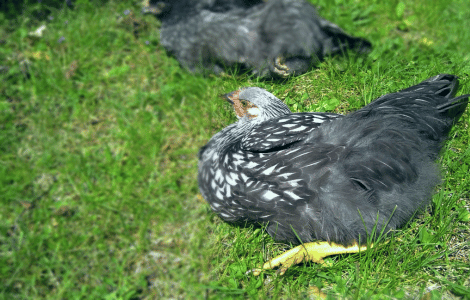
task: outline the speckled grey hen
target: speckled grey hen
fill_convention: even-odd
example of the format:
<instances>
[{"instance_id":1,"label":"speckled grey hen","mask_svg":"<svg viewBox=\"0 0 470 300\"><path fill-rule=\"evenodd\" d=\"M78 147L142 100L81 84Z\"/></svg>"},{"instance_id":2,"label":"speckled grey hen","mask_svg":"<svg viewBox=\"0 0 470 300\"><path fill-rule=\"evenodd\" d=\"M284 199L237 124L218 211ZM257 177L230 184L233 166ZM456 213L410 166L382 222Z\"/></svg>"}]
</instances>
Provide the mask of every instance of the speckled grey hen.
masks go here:
<instances>
[{"instance_id":1,"label":"speckled grey hen","mask_svg":"<svg viewBox=\"0 0 470 300\"><path fill-rule=\"evenodd\" d=\"M201 193L216 213L227 222L242 222L266 224L267 231L275 240L296 244L320 240L330 242L340 246L363 245L367 236L376 237L373 228L377 226L376 232L388 232L404 225L418 212L429 203L435 186L440 182L440 171L435 161L452 126L460 117L466 108L469 95L454 98L458 85L457 76L442 74L398 92L382 96L360 110L344 116L328 113L292 113L286 105L267 91L255 87L247 88L225 95L232 104L239 119L218 133L200 150L198 180Z\"/></svg>"},{"instance_id":2,"label":"speckled grey hen","mask_svg":"<svg viewBox=\"0 0 470 300\"><path fill-rule=\"evenodd\" d=\"M328 55L344 52L348 49L354 49L360 52L368 52L372 46L367 40L350 36L336 25L318 16L314 7L303 0L203 0L199 1L189 0L154 0L143 10L154 14L161 20L160 41L163 46L176 57L182 66L194 73L220 73L227 67L240 66L242 70L247 69L261 77L283 77L305 73L311 65Z\"/></svg>"}]
</instances>

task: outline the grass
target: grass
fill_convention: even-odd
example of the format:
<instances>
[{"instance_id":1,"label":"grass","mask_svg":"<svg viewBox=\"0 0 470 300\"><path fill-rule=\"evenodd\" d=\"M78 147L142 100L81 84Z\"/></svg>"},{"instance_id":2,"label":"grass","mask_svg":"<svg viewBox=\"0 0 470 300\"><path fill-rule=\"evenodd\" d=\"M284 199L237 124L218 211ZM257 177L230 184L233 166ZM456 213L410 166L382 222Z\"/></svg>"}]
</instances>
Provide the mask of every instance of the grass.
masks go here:
<instances>
[{"instance_id":1,"label":"grass","mask_svg":"<svg viewBox=\"0 0 470 300\"><path fill-rule=\"evenodd\" d=\"M347 113L363 106L380 95L404 88L439 73L452 73L461 77L461 93L470 93L470 30L470 4L464 0L408 1L317 1L321 15L337 23L347 31L371 39L375 50L367 57L329 58L307 74L285 81L262 81L242 75L215 77L194 76L181 69L175 59L168 56L159 44L158 21L150 16L141 16L138 1L93 2L77 0L73 11L49 0L39 3L31 0L21 14L0 10L0 299L185 299L258 298L298 299L313 298L318 290L332 298L363 299L412 299L470 298L469 213L470 115L467 111L453 130L440 160L445 180L436 190L432 205L425 214L384 240L372 251L329 258L333 266L325 267L308 263L291 268L283 277L271 271L257 278L245 273L288 246L276 243L259 228L232 226L221 221L197 195L197 151L212 135L236 119L228 104L219 100L218 95L245 86L262 86L286 102L293 111L334 111ZM47 26L40 38L28 34L43 24Z\"/></svg>"}]
</instances>

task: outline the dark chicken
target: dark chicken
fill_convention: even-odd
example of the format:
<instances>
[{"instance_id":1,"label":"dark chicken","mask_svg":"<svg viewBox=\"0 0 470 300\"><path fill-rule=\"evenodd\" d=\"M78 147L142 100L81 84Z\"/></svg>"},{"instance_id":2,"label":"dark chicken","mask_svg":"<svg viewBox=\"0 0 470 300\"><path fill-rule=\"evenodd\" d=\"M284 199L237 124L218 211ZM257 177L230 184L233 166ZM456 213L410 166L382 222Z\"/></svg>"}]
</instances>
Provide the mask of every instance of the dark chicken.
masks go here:
<instances>
[{"instance_id":1,"label":"dark chicken","mask_svg":"<svg viewBox=\"0 0 470 300\"><path fill-rule=\"evenodd\" d=\"M330 113L292 113L286 105L267 91L254 87L242 89L226 95L227 100L232 103L239 120L218 133L200 150L198 180L201 193L218 215L227 222L266 224L267 232L276 240L295 244L306 243L265 264L264 269L282 265L284 269L305 259L322 262L322 257L338 253L357 252L370 236L374 240L381 231L387 232L403 226L430 202L434 187L440 183L440 171L436 160L452 126L460 117L466 108L469 95L454 97L459 85L456 75L441 74L398 92L382 96L360 110L344 116Z\"/></svg>"},{"instance_id":2,"label":"dark chicken","mask_svg":"<svg viewBox=\"0 0 470 300\"><path fill-rule=\"evenodd\" d=\"M257 0L154 0L143 10L154 14L161 20L160 41L163 47L175 56L183 67L195 73L220 73L228 67L237 66L248 70L260 77L283 77L305 73L311 66L329 55L346 52L350 48L362 53L371 51L371 44L367 40L350 36L336 25L318 16L314 7L304 0L271 0L267 1Z\"/></svg>"}]
</instances>

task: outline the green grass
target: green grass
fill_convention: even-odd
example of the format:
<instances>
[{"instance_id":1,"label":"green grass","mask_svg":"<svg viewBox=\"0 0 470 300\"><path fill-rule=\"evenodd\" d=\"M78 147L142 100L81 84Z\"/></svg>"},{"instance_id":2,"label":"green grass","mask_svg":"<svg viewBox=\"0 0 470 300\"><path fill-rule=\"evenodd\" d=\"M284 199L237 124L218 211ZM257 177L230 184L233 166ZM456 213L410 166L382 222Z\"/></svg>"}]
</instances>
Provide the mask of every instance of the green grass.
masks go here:
<instances>
[{"instance_id":1,"label":"green grass","mask_svg":"<svg viewBox=\"0 0 470 300\"><path fill-rule=\"evenodd\" d=\"M236 227L222 222L197 195L197 151L212 135L236 119L229 106L217 96L246 85L264 87L286 102L293 111L335 111L345 113L360 108L380 95L404 88L439 73L457 74L461 80L461 93L470 93L470 1L406 1L318 1L322 15L351 33L369 38L375 46L369 57L330 58L305 75L285 81L262 81L242 75L205 78L188 74L159 46L158 21L150 16L141 16L138 1L110 1L103 4L77 0L74 11L33 1L21 15L0 12L0 299L131 299L254 298L307 299L317 287L331 298L366 299L409 299L426 295L427 299L439 299L443 297L470 298L470 239L469 218L470 115L467 111L453 130L441 159L445 181L436 190L432 205L425 214L381 242L371 251L329 258L333 266L325 267L309 263L293 267L282 277L271 271L255 277L246 272L288 247L275 243L261 229ZM48 25L40 39L27 34L43 24Z\"/></svg>"}]
</instances>

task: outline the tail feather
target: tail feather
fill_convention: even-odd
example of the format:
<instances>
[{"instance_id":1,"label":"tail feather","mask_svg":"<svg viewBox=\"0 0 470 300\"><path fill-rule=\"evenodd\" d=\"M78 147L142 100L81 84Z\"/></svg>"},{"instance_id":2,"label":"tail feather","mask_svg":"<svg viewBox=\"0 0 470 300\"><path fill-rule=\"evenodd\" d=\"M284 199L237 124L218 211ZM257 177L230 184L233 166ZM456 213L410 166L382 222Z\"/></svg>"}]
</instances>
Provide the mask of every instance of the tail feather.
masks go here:
<instances>
[{"instance_id":1,"label":"tail feather","mask_svg":"<svg viewBox=\"0 0 470 300\"><path fill-rule=\"evenodd\" d=\"M459 87L458 77L450 74L441 74L430 78L418 84L395 93L385 95L375 100L365 107L351 114L364 117L378 115L395 118L396 122L413 124L426 139L437 141L440 146L442 141L446 139L448 134L452 127L462 115L466 109L469 100L470 94L454 97Z\"/></svg>"},{"instance_id":2,"label":"tail feather","mask_svg":"<svg viewBox=\"0 0 470 300\"><path fill-rule=\"evenodd\" d=\"M372 49L372 44L367 40L363 38L351 36L346 33L337 25L324 19L319 18L320 24L322 28L329 35L327 36L333 37L333 44L331 45L332 49L324 49L324 56L328 55L328 50L335 52L339 52L345 49L353 49L359 53L364 54L369 53Z\"/></svg>"},{"instance_id":3,"label":"tail feather","mask_svg":"<svg viewBox=\"0 0 470 300\"><path fill-rule=\"evenodd\" d=\"M448 74L440 74L430 78L418 84L402 90L398 92L425 92L429 94L433 94L441 96L447 98L454 97L457 91L459 86L458 77L454 75Z\"/></svg>"},{"instance_id":4,"label":"tail feather","mask_svg":"<svg viewBox=\"0 0 470 300\"><path fill-rule=\"evenodd\" d=\"M467 95L462 95L458 97L454 98L449 101L438 106L437 108L440 114L444 116L453 120L453 123L457 122L464 112L465 111L469 101L470 94L465 94Z\"/></svg>"}]
</instances>

